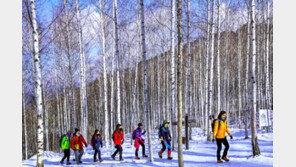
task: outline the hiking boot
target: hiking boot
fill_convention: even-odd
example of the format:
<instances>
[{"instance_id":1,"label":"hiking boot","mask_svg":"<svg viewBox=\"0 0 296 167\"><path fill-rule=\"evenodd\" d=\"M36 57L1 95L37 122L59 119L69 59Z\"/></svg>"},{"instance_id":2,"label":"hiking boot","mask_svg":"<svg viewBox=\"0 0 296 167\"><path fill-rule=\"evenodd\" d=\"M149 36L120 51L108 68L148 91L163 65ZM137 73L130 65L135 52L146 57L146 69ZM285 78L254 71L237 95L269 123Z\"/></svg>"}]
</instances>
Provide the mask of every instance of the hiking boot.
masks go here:
<instances>
[{"instance_id":1,"label":"hiking boot","mask_svg":"<svg viewBox=\"0 0 296 167\"><path fill-rule=\"evenodd\" d=\"M99 160L94 160L94 162L97 162Z\"/></svg>"},{"instance_id":2,"label":"hiking boot","mask_svg":"<svg viewBox=\"0 0 296 167\"><path fill-rule=\"evenodd\" d=\"M64 164L64 162L62 161L60 161L60 164Z\"/></svg>"},{"instance_id":3,"label":"hiking boot","mask_svg":"<svg viewBox=\"0 0 296 167\"><path fill-rule=\"evenodd\" d=\"M158 153L159 156L162 160L162 155L161 151L159 152Z\"/></svg>"},{"instance_id":4,"label":"hiking boot","mask_svg":"<svg viewBox=\"0 0 296 167\"><path fill-rule=\"evenodd\" d=\"M143 157L149 157L147 155L143 155Z\"/></svg>"},{"instance_id":5,"label":"hiking boot","mask_svg":"<svg viewBox=\"0 0 296 167\"><path fill-rule=\"evenodd\" d=\"M223 163L223 161L219 160L217 160L217 163Z\"/></svg>"},{"instance_id":6,"label":"hiking boot","mask_svg":"<svg viewBox=\"0 0 296 167\"><path fill-rule=\"evenodd\" d=\"M229 159L225 157L222 157L223 160L228 161L229 161Z\"/></svg>"},{"instance_id":7,"label":"hiking boot","mask_svg":"<svg viewBox=\"0 0 296 167\"><path fill-rule=\"evenodd\" d=\"M115 156L113 155L111 155L111 157L114 161L115 160Z\"/></svg>"},{"instance_id":8,"label":"hiking boot","mask_svg":"<svg viewBox=\"0 0 296 167\"><path fill-rule=\"evenodd\" d=\"M168 156L168 160L172 160L173 158L170 156Z\"/></svg>"},{"instance_id":9,"label":"hiking boot","mask_svg":"<svg viewBox=\"0 0 296 167\"><path fill-rule=\"evenodd\" d=\"M68 162L67 163L66 165L70 165L72 163Z\"/></svg>"},{"instance_id":10,"label":"hiking boot","mask_svg":"<svg viewBox=\"0 0 296 167\"><path fill-rule=\"evenodd\" d=\"M120 161L123 161L125 159L121 158L120 157Z\"/></svg>"},{"instance_id":11,"label":"hiking boot","mask_svg":"<svg viewBox=\"0 0 296 167\"><path fill-rule=\"evenodd\" d=\"M134 158L137 160L141 159L137 156Z\"/></svg>"},{"instance_id":12,"label":"hiking boot","mask_svg":"<svg viewBox=\"0 0 296 167\"><path fill-rule=\"evenodd\" d=\"M98 161L102 162L104 160L101 159Z\"/></svg>"}]
</instances>

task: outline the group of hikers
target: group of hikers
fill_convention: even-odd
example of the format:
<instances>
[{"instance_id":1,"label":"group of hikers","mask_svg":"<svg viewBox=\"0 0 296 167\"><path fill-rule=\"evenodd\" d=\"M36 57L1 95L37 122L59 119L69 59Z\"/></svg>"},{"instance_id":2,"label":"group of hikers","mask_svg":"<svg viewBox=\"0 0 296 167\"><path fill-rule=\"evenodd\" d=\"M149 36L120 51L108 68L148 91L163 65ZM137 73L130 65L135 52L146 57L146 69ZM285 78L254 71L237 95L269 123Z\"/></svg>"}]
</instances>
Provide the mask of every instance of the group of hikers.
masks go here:
<instances>
[{"instance_id":1,"label":"group of hikers","mask_svg":"<svg viewBox=\"0 0 296 167\"><path fill-rule=\"evenodd\" d=\"M226 111L221 111L218 116L218 118L213 120L212 126L213 134L213 143L216 139L217 147L217 162L222 163L221 159L225 161L230 161L226 156L229 149L229 144L226 138L225 133L229 135L231 139L233 138L228 128L226 118ZM64 156L60 162L62 164L64 164L64 160L67 159L67 165L72 164L69 162L70 158L70 146L74 153L75 157L74 161L78 164L82 163L81 159L84 152L83 145L86 147L88 146L84 138L80 133L80 129L76 128L71 139L71 132L69 132L65 135L62 136L60 143L61 148L64 152ZM160 126L158 134L161 141L162 149L158 152L158 156L162 159L162 155L167 147L168 160L172 160L171 151L171 135L169 127L169 122L165 119ZM133 141L134 139L135 155L135 159L139 160L140 158L138 154L140 145L142 148L142 158L148 157L145 153L145 143L142 137L146 132L145 129L143 132L143 124L139 122L138 128L133 131L132 136ZM121 124L117 124L115 130L112 135L112 137L116 150L111 156L112 159L115 160L115 156L119 153L119 160L123 162L122 154L123 150L122 145L124 142L124 133ZM94 152L94 162L102 162L100 147L101 148L103 147L102 136L97 128L91 138L90 144L93 148ZM222 147L222 143L225 147L222 158L221 158L220 154ZM98 154L98 159L96 158Z\"/></svg>"}]
</instances>

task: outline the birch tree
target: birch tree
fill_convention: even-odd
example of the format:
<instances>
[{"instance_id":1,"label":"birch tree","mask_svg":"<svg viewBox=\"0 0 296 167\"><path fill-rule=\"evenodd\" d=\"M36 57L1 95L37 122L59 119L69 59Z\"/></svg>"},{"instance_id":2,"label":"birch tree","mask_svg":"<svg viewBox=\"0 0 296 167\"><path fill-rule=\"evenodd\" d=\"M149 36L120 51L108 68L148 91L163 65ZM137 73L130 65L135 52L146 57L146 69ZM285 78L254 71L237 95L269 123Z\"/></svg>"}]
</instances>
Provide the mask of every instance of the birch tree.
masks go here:
<instances>
[{"instance_id":1,"label":"birch tree","mask_svg":"<svg viewBox=\"0 0 296 167\"><path fill-rule=\"evenodd\" d=\"M104 123L105 127L104 130L105 134L104 137L106 145L106 148L109 148L109 127L108 122L109 124L108 115L108 105L107 88L107 77L106 60L106 39L105 26L104 9L104 0L100 0L100 8L101 26L102 35L103 55L103 66L104 90L104 113L105 119Z\"/></svg>"},{"instance_id":2,"label":"birch tree","mask_svg":"<svg viewBox=\"0 0 296 167\"><path fill-rule=\"evenodd\" d=\"M206 50L206 63L205 80L205 113L204 117L205 123L205 125L207 140L210 141L210 137L209 118L209 112L208 107L209 109L208 102L208 96L209 94L208 89L209 84L208 86L209 66L209 62L210 42L210 4L209 0L207 0L207 33Z\"/></svg>"},{"instance_id":3,"label":"birch tree","mask_svg":"<svg viewBox=\"0 0 296 167\"><path fill-rule=\"evenodd\" d=\"M36 166L39 167L43 167L44 165L43 146L44 140L43 135L44 131L43 124L43 111L42 107L43 103L42 101L41 80L40 57L39 56L39 46L38 29L37 22L35 5L35 1L34 0L30 0L30 7L32 20L33 38L33 50L34 58L35 74L34 72L35 78L35 98L37 113L37 148L38 146L37 155L37 162Z\"/></svg>"},{"instance_id":4,"label":"birch tree","mask_svg":"<svg viewBox=\"0 0 296 167\"><path fill-rule=\"evenodd\" d=\"M255 28L255 5L254 0L252 0L250 1L251 13L251 39L250 48L251 52L250 53L252 65L251 66L252 86L252 105L251 124L252 140L252 144L253 156L260 155L260 151L258 143L256 125L256 117L257 107L257 103L256 88L257 90L256 83L256 71L255 73L256 67L256 53Z\"/></svg>"},{"instance_id":5,"label":"birch tree","mask_svg":"<svg viewBox=\"0 0 296 167\"><path fill-rule=\"evenodd\" d=\"M120 80L119 57L118 40L118 31L117 14L117 0L113 0L113 27L114 49L115 53L114 57L115 57L117 61L116 60L117 77L116 82L117 80L117 112L116 114L117 118L117 122L120 123L121 123L120 106Z\"/></svg>"},{"instance_id":6,"label":"birch tree","mask_svg":"<svg viewBox=\"0 0 296 167\"><path fill-rule=\"evenodd\" d=\"M64 4L66 19L66 37L67 51L67 55L69 63L70 82L71 95L72 107L71 109L72 113L72 119L73 131L76 127L76 113L75 106L74 89L73 72L72 68L71 53L70 33L69 26L69 20L67 8L67 1L65 0L63 0Z\"/></svg>"},{"instance_id":7,"label":"birch tree","mask_svg":"<svg viewBox=\"0 0 296 167\"><path fill-rule=\"evenodd\" d=\"M171 116L171 122L175 122L177 116L176 109L175 88L176 87L175 82L175 77L176 79L175 72L175 21L176 23L175 11L176 9L175 0L171 0L171 20L172 18L171 25L171 101ZM172 127L173 135L173 150L175 149L177 133L176 129L173 125ZM160 112L159 109L158 111ZM158 96L159 98L159 95Z\"/></svg>"},{"instance_id":8,"label":"birch tree","mask_svg":"<svg viewBox=\"0 0 296 167\"><path fill-rule=\"evenodd\" d=\"M85 62L83 42L82 32L83 34L82 28L80 15L79 6L79 2L80 1L76 0L76 14L78 26L78 41L79 49L80 67L80 93L81 119L81 123L83 131L84 137L87 138L87 130L88 120L87 115L88 117L87 108L86 92L85 79Z\"/></svg>"},{"instance_id":9,"label":"birch tree","mask_svg":"<svg viewBox=\"0 0 296 167\"><path fill-rule=\"evenodd\" d=\"M218 4L217 8L218 12L217 17L217 66L216 64L217 70L217 86L218 84L217 93L217 112L220 112L221 110L221 91L220 87L221 89L220 83L221 85L220 78L220 36L221 38L220 31L220 0L218 0Z\"/></svg>"},{"instance_id":10,"label":"birch tree","mask_svg":"<svg viewBox=\"0 0 296 167\"><path fill-rule=\"evenodd\" d=\"M152 145L151 136L150 117L149 102L148 92L147 81L146 63L146 55L145 30L145 26L144 9L144 5L143 0L140 0L141 19L141 30L142 44L142 48L143 66L143 77L145 100L145 111L147 116L147 120L148 138L148 142L149 152L150 162L154 162L153 157Z\"/></svg>"},{"instance_id":11,"label":"birch tree","mask_svg":"<svg viewBox=\"0 0 296 167\"><path fill-rule=\"evenodd\" d=\"M214 23L215 5L215 0L213 0L212 7L212 13L211 30L211 36L210 53L209 59L210 67L209 85L209 101L208 116L211 116L211 114L213 107L213 82L214 60L214 34L215 32L214 27ZM210 136L209 125L211 124L211 120L208 118L207 117L208 121L208 137L207 135L208 141L209 141L211 137Z\"/></svg>"},{"instance_id":12,"label":"birch tree","mask_svg":"<svg viewBox=\"0 0 296 167\"><path fill-rule=\"evenodd\" d=\"M184 166L182 148L182 120L183 116L182 109L182 85L183 87L182 78L182 69L183 47L183 43L182 24L182 2L181 0L177 0L177 27L178 43L177 47L178 47L177 66L177 96L178 120L177 124L178 126L178 161L179 167L183 167Z\"/></svg>"}]
</instances>

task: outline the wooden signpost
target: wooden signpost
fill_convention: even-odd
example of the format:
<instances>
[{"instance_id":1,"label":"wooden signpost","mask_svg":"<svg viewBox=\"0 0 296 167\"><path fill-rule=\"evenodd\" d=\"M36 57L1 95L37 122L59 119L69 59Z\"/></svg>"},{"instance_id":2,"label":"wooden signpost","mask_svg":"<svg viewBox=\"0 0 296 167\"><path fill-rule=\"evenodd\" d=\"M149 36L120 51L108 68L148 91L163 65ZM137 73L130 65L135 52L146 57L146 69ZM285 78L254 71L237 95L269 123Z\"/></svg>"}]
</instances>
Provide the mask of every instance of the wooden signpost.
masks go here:
<instances>
[{"instance_id":1,"label":"wooden signpost","mask_svg":"<svg viewBox=\"0 0 296 167\"><path fill-rule=\"evenodd\" d=\"M185 125L185 138L186 150L190 149L189 148L189 132L188 127L189 123L194 123L197 121L194 119L188 120L188 115L185 115L185 121L186 122L182 121L182 125L186 124ZM172 122L173 127L174 126L177 125L177 122Z\"/></svg>"}]
</instances>

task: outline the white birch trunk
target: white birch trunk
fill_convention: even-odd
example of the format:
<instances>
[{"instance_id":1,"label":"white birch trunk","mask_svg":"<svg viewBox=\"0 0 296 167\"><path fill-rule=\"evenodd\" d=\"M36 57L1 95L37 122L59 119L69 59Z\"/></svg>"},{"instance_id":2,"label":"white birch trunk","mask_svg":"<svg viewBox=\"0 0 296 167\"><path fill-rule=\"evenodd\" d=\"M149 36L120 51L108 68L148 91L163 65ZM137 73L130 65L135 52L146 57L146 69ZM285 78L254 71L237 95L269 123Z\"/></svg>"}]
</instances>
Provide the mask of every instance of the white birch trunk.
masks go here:
<instances>
[{"instance_id":1,"label":"white birch trunk","mask_svg":"<svg viewBox=\"0 0 296 167\"><path fill-rule=\"evenodd\" d=\"M217 93L217 102L218 100L217 107L217 115L221 110L221 91L220 87L221 89L220 83L221 85L220 80L220 0L218 0L218 6L217 11L218 9L217 24L217 86L218 84Z\"/></svg>"},{"instance_id":2,"label":"white birch trunk","mask_svg":"<svg viewBox=\"0 0 296 167\"><path fill-rule=\"evenodd\" d=\"M248 137L248 129L247 131L248 125L248 117L249 113L248 100L249 99L248 92L249 88L248 90L249 76L249 58L250 42L250 12L248 8L248 14L247 31L247 41L246 58L246 63L245 80L245 115L244 113L245 117L245 139L249 138Z\"/></svg>"},{"instance_id":3,"label":"white birch trunk","mask_svg":"<svg viewBox=\"0 0 296 167\"><path fill-rule=\"evenodd\" d=\"M252 90L253 88L252 95L252 109L251 122L252 140L252 144L253 156L260 155L260 151L257 138L256 121L257 104L256 87L256 71L255 73L256 67L256 52L255 29L255 5L254 0L249 1L251 2L250 7L251 5L251 41L250 45L251 53L251 60L252 64L251 68L252 78Z\"/></svg>"},{"instance_id":4,"label":"white birch trunk","mask_svg":"<svg viewBox=\"0 0 296 167\"><path fill-rule=\"evenodd\" d=\"M25 140L25 159L28 159L28 141L27 130L26 109L25 99L24 86L24 82L22 85L22 108L24 124L24 134L25 138L24 136Z\"/></svg>"},{"instance_id":5,"label":"white birch trunk","mask_svg":"<svg viewBox=\"0 0 296 167\"><path fill-rule=\"evenodd\" d=\"M145 26L144 19L145 21L144 14L144 5L143 0L140 0L141 18L141 28L142 46L143 66L143 81L144 85L145 101L145 110L147 118L148 139L148 143L149 151L150 162L154 162L153 157L152 145L151 136L150 118L149 101L148 92L147 81L146 64L146 51L145 34Z\"/></svg>"},{"instance_id":6,"label":"white birch trunk","mask_svg":"<svg viewBox=\"0 0 296 167\"><path fill-rule=\"evenodd\" d=\"M120 71L119 62L119 57L118 40L118 32L117 15L117 0L113 0L113 27L114 43L114 47L115 55L114 55L117 61L116 60L117 77L117 114L116 112L117 119L117 123L121 123L120 106L120 74L119 69Z\"/></svg>"},{"instance_id":7,"label":"white birch trunk","mask_svg":"<svg viewBox=\"0 0 296 167\"><path fill-rule=\"evenodd\" d=\"M70 35L69 26L69 22L68 13L67 9L66 0L63 0L65 10L66 20L66 36L67 50L67 54L69 62L69 66L70 80L71 96L72 104L71 112L72 110L72 115L73 123L72 121L73 131L76 127L76 115L75 104L74 91L73 74L72 68L71 53ZM69 116L68 118L70 118Z\"/></svg>"},{"instance_id":8,"label":"white birch trunk","mask_svg":"<svg viewBox=\"0 0 296 167\"><path fill-rule=\"evenodd\" d=\"M35 98L37 113L37 162L36 166L38 167L42 167L44 166L43 145L44 141L43 132L44 134L43 121L42 97L41 84L41 74L40 65L39 48L39 44L37 20L35 10L36 12L35 6L35 2L34 0L30 0L30 6L32 19L33 37L33 43L34 49L33 47L34 57L35 74L34 72L35 78Z\"/></svg>"},{"instance_id":9,"label":"white birch trunk","mask_svg":"<svg viewBox=\"0 0 296 167\"><path fill-rule=\"evenodd\" d=\"M182 120L183 116L182 109L182 85L183 87L182 78L182 69L183 45L182 23L182 2L181 0L177 0L177 27L178 43L178 47L177 66L177 96L178 102L177 100L178 116L178 161L179 167L184 167L183 157L182 140Z\"/></svg>"},{"instance_id":10,"label":"white birch trunk","mask_svg":"<svg viewBox=\"0 0 296 167\"><path fill-rule=\"evenodd\" d=\"M238 30L238 120L240 130L241 128L241 116L242 102L241 97L242 99L241 92L241 33L239 29Z\"/></svg>"},{"instance_id":11,"label":"white birch trunk","mask_svg":"<svg viewBox=\"0 0 296 167\"><path fill-rule=\"evenodd\" d=\"M45 123L45 130L44 128L45 133L46 143L45 147L46 145L45 150L48 151L49 151L49 140L48 136L49 138L48 133L48 116L47 103L47 99L46 94L44 89L45 89L43 86L45 85L42 85L42 92L43 99L44 103L43 101L44 107L44 115L45 119L44 117Z\"/></svg>"},{"instance_id":12,"label":"white birch trunk","mask_svg":"<svg viewBox=\"0 0 296 167\"><path fill-rule=\"evenodd\" d=\"M114 117L113 119L114 107L114 54L112 54L111 73L111 94L110 109L110 133L111 135L114 129L113 128ZM111 142L111 147L113 147L113 142ZM114 50L113 51L114 53Z\"/></svg>"},{"instance_id":13,"label":"white birch trunk","mask_svg":"<svg viewBox=\"0 0 296 167\"><path fill-rule=\"evenodd\" d=\"M81 22L79 7L79 2L80 1L76 0L76 13L78 25L78 42L79 48L80 66L80 94L81 112L81 121L83 132L84 137L87 139L88 135L87 134L88 116L87 107L86 93L85 74L85 62L83 42L83 35L82 37L83 32Z\"/></svg>"},{"instance_id":14,"label":"white birch trunk","mask_svg":"<svg viewBox=\"0 0 296 167\"><path fill-rule=\"evenodd\" d=\"M214 61L214 39L215 41L214 32L215 34L214 24L215 6L215 0L213 0L212 11L211 31L211 36L210 53L209 61L210 65L210 73L209 80L210 78L209 85L209 103L208 116L211 116L213 108L213 85L214 79L213 81ZM211 137L211 133L208 133L208 137L207 135L208 141L209 141ZM211 121L208 117L208 125L212 124L211 123ZM210 126L208 126L208 129L210 129ZM210 130L208 130L209 132L210 132Z\"/></svg>"},{"instance_id":15,"label":"white birch trunk","mask_svg":"<svg viewBox=\"0 0 296 167\"><path fill-rule=\"evenodd\" d=\"M171 0L171 20L172 18L171 25L171 122L176 122L177 113L176 112L176 105L175 92L176 88L175 81L176 76L175 75L175 32L176 28L175 24L176 20L176 12L175 14L176 7L175 0ZM172 126L173 136L173 145L172 149L175 150L177 133L175 126ZM159 74L158 77L159 79ZM158 111L160 112L159 109ZM159 85L158 86L159 88ZM159 98L159 95L158 96Z\"/></svg>"},{"instance_id":16,"label":"white birch trunk","mask_svg":"<svg viewBox=\"0 0 296 167\"><path fill-rule=\"evenodd\" d=\"M187 64L187 89L184 90L187 90L187 99L185 96L185 98L187 101L186 109L186 113L190 119L191 115L191 111L192 109L191 102L191 95L192 97L191 90L192 92L191 87L191 53L190 36L190 0L187 0L187 42L188 46L187 47L187 59L188 57ZM192 131L191 124L189 124L189 138L191 141L192 135L191 136Z\"/></svg>"},{"instance_id":17,"label":"white birch trunk","mask_svg":"<svg viewBox=\"0 0 296 167\"><path fill-rule=\"evenodd\" d=\"M210 4L209 0L207 0L207 33L206 50L206 64L205 81L205 116L204 114L205 125L207 140L210 141L210 137L209 118L209 112L208 107L209 109L208 102L208 96L209 94L208 89L209 91L208 85L209 67L209 62L210 48L209 44L210 46Z\"/></svg>"},{"instance_id":18,"label":"white birch trunk","mask_svg":"<svg viewBox=\"0 0 296 167\"><path fill-rule=\"evenodd\" d=\"M105 119L104 123L105 127L104 130L105 134L104 135L104 139L106 144L106 148L109 148L109 131L108 109L108 105L107 88L107 77L106 60L106 39L105 26L104 9L104 0L100 0L100 8L101 26L102 35L103 53L103 66L104 90L104 113Z\"/></svg>"},{"instance_id":19,"label":"white birch trunk","mask_svg":"<svg viewBox=\"0 0 296 167\"><path fill-rule=\"evenodd\" d=\"M271 102L271 98L270 79L269 74L270 76L269 67L269 21L270 23L269 18L270 20L269 13L269 0L267 0L267 11L266 15L267 19L266 32L266 39L265 43L266 42L265 46L266 48L265 47L266 55L266 91L267 103L267 107L268 109L272 109Z\"/></svg>"}]
</instances>

